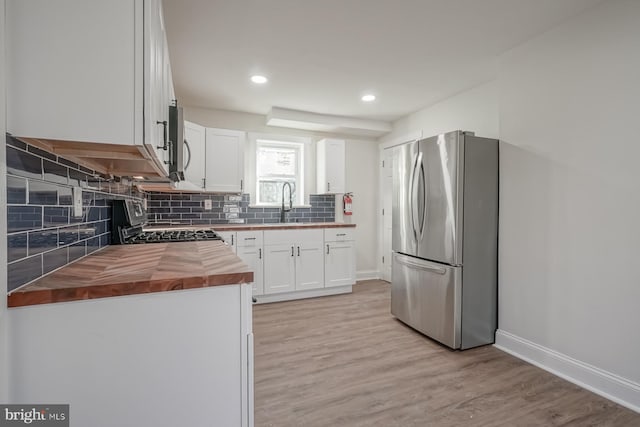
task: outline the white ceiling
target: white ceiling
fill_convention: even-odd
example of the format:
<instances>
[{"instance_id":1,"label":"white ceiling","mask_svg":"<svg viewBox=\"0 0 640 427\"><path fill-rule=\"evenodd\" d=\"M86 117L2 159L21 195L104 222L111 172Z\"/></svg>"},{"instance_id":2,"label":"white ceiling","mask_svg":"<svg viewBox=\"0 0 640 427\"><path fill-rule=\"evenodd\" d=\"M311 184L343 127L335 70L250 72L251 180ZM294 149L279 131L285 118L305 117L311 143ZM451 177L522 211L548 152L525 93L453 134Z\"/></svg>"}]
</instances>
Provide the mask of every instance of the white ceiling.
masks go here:
<instances>
[{"instance_id":1,"label":"white ceiling","mask_svg":"<svg viewBox=\"0 0 640 427\"><path fill-rule=\"evenodd\" d=\"M394 120L462 91L495 78L499 54L581 12L603 0L171 0L164 0L164 13L175 87L179 101L183 105L266 114L274 107L367 119ZM258 86L248 81L251 74L263 74L269 78L269 84ZM379 98L371 104L360 102L361 94L372 92Z\"/></svg>"}]
</instances>

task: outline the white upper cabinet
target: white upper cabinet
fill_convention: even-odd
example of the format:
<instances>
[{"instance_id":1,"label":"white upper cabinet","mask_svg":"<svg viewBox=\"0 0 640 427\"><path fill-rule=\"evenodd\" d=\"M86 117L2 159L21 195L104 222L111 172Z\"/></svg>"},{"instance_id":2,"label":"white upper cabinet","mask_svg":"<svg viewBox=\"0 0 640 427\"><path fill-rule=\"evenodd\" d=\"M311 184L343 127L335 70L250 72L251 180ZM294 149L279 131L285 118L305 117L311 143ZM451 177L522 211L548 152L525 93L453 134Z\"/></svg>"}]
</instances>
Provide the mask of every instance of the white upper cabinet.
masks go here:
<instances>
[{"instance_id":1,"label":"white upper cabinet","mask_svg":"<svg viewBox=\"0 0 640 427\"><path fill-rule=\"evenodd\" d=\"M320 194L333 193L345 193L345 141L337 139L323 139L317 142L317 191Z\"/></svg>"},{"instance_id":2,"label":"white upper cabinet","mask_svg":"<svg viewBox=\"0 0 640 427\"><path fill-rule=\"evenodd\" d=\"M82 147L72 142L117 144L139 147L128 151L121 151L112 160L118 160L123 168L137 157L154 162L157 173L167 173L167 151L155 147L164 146L164 122L168 120L168 109L173 97L173 88L162 14L161 0L67 0L63 2L46 0L8 0L6 4L7 98L7 131L18 137L35 138L51 142L53 149L65 141L67 150L75 149L80 157Z\"/></svg>"},{"instance_id":3,"label":"white upper cabinet","mask_svg":"<svg viewBox=\"0 0 640 427\"><path fill-rule=\"evenodd\" d=\"M205 127L186 121L184 123L184 138L185 142L184 147L185 152L184 155L185 166L184 170L185 180L204 190L205 184Z\"/></svg>"},{"instance_id":4,"label":"white upper cabinet","mask_svg":"<svg viewBox=\"0 0 640 427\"><path fill-rule=\"evenodd\" d=\"M205 190L215 192L225 192L238 193L244 191L244 152L246 133L241 131L210 128L206 128L206 177Z\"/></svg>"}]
</instances>

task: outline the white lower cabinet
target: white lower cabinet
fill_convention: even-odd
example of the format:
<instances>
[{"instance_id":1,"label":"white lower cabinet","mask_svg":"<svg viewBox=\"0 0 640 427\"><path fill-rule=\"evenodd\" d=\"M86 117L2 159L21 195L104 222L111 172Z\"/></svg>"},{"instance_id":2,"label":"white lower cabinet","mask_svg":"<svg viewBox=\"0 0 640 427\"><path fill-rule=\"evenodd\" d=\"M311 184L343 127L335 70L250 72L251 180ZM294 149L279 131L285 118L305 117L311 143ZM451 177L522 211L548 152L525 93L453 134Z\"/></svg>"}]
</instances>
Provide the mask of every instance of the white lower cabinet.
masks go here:
<instances>
[{"instance_id":1,"label":"white lower cabinet","mask_svg":"<svg viewBox=\"0 0 640 427\"><path fill-rule=\"evenodd\" d=\"M356 280L355 257L355 243L352 229L337 229L325 229L325 244L324 265L325 287L331 287L349 285L354 284Z\"/></svg>"},{"instance_id":2,"label":"white lower cabinet","mask_svg":"<svg viewBox=\"0 0 640 427\"><path fill-rule=\"evenodd\" d=\"M264 232L264 250L265 254L264 267L264 293L269 294L321 288L324 288L323 249L323 229L312 229L310 230L269 230Z\"/></svg>"},{"instance_id":3,"label":"white lower cabinet","mask_svg":"<svg viewBox=\"0 0 640 427\"><path fill-rule=\"evenodd\" d=\"M238 231L235 237L236 249L237 256L241 259L252 269L254 274L253 289L253 295L262 295L264 292L264 266L263 243L263 231Z\"/></svg>"}]
</instances>

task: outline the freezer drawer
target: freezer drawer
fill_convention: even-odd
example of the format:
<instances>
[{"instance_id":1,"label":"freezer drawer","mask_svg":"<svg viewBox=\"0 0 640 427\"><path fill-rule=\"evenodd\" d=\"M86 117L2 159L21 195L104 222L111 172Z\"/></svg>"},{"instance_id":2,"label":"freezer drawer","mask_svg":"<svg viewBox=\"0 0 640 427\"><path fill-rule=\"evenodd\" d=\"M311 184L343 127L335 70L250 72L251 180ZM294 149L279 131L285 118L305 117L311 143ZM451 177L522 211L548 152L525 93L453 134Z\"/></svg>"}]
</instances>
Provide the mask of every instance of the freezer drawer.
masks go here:
<instances>
[{"instance_id":1,"label":"freezer drawer","mask_svg":"<svg viewBox=\"0 0 640 427\"><path fill-rule=\"evenodd\" d=\"M462 267L453 267L399 254L394 253L392 267L391 302L391 313L397 318L411 327L440 342L454 349L460 348L461 332L461 315Z\"/></svg>"}]
</instances>

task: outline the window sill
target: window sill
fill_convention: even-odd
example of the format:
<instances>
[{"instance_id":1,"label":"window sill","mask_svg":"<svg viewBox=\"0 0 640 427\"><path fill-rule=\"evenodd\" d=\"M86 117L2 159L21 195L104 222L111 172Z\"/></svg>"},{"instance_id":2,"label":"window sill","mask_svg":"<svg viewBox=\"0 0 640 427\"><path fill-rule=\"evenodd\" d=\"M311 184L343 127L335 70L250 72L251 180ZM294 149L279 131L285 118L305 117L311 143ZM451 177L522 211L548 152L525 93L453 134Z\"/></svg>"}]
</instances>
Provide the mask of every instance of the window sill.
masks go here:
<instances>
[{"instance_id":1,"label":"window sill","mask_svg":"<svg viewBox=\"0 0 640 427\"><path fill-rule=\"evenodd\" d=\"M281 208L282 204L251 204L247 206L250 208ZM294 203L293 208L311 208L312 206L307 204L303 205L295 205ZM288 204L285 203L285 207L288 208Z\"/></svg>"}]
</instances>

